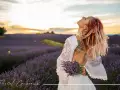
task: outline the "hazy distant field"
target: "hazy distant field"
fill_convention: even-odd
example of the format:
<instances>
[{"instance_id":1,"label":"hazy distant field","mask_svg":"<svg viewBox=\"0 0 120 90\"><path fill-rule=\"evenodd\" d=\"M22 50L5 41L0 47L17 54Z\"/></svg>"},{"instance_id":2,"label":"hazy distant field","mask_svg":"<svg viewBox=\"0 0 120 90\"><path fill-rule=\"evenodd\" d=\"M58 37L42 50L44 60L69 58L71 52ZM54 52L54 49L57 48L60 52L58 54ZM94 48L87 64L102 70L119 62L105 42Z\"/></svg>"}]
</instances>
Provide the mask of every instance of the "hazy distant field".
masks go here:
<instances>
[{"instance_id":1,"label":"hazy distant field","mask_svg":"<svg viewBox=\"0 0 120 90\"><path fill-rule=\"evenodd\" d=\"M10 82L13 84L7 84L9 85L4 84L0 84L0 90L57 90L57 85L42 85L45 84L58 84L58 77L55 71L56 69L56 62L57 58L60 54L62 50L62 47L58 46L51 46L47 44L40 42L45 39L49 39L64 44L65 39L71 35L50 34L40 34L42 35L31 34L27 35L23 34L10 34L12 35L6 34L4 38L0 38L0 83L6 83ZM118 35L112 35L114 36L109 36L110 38L108 44L109 42L109 52L107 56L103 57L102 58L102 62L107 72L108 77L108 81L104 81L90 78L93 82L95 84L103 83L106 84L120 84L120 36ZM97 89L98 90L120 90L120 85L103 85L95 85Z\"/></svg>"}]
</instances>

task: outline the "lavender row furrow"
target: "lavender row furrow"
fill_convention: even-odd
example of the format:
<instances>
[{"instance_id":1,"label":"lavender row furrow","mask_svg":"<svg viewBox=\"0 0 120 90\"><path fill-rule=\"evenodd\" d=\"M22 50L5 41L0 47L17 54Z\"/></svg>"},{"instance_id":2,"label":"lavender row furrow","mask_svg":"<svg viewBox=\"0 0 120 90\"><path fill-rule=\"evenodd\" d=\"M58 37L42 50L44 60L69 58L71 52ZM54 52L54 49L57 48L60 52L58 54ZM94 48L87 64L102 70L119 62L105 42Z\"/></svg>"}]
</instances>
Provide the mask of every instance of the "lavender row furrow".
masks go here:
<instances>
[{"instance_id":1,"label":"lavender row furrow","mask_svg":"<svg viewBox=\"0 0 120 90\"><path fill-rule=\"evenodd\" d=\"M42 85L45 83L56 83L57 78L55 70L56 68L56 60L58 56L61 53L58 51L55 52L51 53L43 55L44 56L40 56L33 59L27 60L26 63L24 63L15 68L13 68L13 70L3 73L0 76L0 80L8 80L10 82L14 81L14 80L18 82L19 82L21 79L23 83L39 83L39 85L35 86L25 86L29 89L27 90L43 90L43 88L46 89L44 88L49 88L51 87L47 86ZM56 87L52 87L51 88L55 88ZM39 89L36 89L37 88Z\"/></svg>"}]
</instances>

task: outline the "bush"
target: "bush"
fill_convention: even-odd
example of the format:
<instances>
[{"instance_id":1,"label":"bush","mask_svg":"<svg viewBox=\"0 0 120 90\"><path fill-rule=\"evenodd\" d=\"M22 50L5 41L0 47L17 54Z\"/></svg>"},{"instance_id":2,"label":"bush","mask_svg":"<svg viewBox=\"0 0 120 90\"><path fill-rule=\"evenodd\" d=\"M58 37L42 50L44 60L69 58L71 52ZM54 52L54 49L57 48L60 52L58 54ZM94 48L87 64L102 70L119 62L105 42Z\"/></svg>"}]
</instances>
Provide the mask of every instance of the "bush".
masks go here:
<instances>
[{"instance_id":1,"label":"bush","mask_svg":"<svg viewBox=\"0 0 120 90\"><path fill-rule=\"evenodd\" d=\"M0 27L0 34L2 37L7 30L3 27Z\"/></svg>"},{"instance_id":2,"label":"bush","mask_svg":"<svg viewBox=\"0 0 120 90\"><path fill-rule=\"evenodd\" d=\"M51 34L55 34L54 31L51 31Z\"/></svg>"}]
</instances>

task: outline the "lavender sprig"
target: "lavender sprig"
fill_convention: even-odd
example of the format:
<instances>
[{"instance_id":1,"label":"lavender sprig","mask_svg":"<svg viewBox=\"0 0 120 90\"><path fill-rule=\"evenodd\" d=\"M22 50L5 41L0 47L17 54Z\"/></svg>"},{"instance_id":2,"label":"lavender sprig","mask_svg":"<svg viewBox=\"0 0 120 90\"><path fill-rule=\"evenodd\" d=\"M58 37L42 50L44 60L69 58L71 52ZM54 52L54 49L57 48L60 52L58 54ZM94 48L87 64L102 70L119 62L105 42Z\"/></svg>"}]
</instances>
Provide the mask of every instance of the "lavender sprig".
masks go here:
<instances>
[{"instance_id":1,"label":"lavender sprig","mask_svg":"<svg viewBox=\"0 0 120 90\"><path fill-rule=\"evenodd\" d=\"M72 76L75 75L82 73L82 67L84 67L77 62L75 60L74 62L68 61L63 61L62 63L62 67L64 67L64 71L65 69L66 73L70 73L68 74Z\"/></svg>"}]
</instances>

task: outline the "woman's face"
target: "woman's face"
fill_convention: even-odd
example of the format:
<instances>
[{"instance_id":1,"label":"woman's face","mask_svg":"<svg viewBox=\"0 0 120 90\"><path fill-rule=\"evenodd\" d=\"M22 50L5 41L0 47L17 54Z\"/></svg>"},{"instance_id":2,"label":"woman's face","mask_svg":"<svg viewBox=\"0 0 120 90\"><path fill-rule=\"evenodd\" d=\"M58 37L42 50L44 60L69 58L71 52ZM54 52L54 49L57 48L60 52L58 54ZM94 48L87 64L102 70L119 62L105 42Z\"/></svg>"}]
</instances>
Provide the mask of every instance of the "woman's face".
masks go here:
<instances>
[{"instance_id":1,"label":"woman's face","mask_svg":"<svg viewBox=\"0 0 120 90\"><path fill-rule=\"evenodd\" d=\"M82 19L80 19L77 23L80 28L84 28L84 30L87 26L91 17L92 16L88 17L82 17Z\"/></svg>"}]
</instances>

